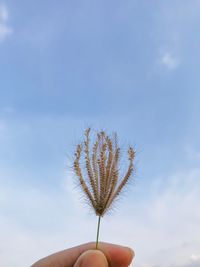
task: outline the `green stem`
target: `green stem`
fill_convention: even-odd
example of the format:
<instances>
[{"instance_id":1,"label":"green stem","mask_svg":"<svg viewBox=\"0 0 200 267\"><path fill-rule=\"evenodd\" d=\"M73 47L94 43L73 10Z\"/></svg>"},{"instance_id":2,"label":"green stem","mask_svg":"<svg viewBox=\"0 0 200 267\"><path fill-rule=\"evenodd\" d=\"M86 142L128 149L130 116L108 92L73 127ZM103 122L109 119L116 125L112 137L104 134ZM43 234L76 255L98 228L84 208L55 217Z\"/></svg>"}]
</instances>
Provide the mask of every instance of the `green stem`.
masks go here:
<instances>
[{"instance_id":1,"label":"green stem","mask_svg":"<svg viewBox=\"0 0 200 267\"><path fill-rule=\"evenodd\" d=\"M97 231L96 242L96 249L98 249L99 238L99 234L100 224L101 216L99 216L98 221Z\"/></svg>"}]
</instances>

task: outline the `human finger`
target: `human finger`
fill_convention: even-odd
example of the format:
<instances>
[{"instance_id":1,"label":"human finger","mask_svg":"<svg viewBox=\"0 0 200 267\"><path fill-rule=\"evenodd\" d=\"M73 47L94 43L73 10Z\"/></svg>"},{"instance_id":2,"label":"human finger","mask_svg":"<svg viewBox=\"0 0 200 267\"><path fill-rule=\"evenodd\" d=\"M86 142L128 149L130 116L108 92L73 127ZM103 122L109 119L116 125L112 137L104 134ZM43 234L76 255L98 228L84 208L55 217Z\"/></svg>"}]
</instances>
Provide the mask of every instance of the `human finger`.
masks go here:
<instances>
[{"instance_id":1,"label":"human finger","mask_svg":"<svg viewBox=\"0 0 200 267\"><path fill-rule=\"evenodd\" d=\"M95 249L95 244L96 243L93 242L85 244L79 246L64 250L53 254L47 257L40 260L31 266L34 267L70 267L74 266L75 262L76 262L80 255L86 251ZM112 244L100 242L99 245L99 250L105 255L107 260L110 267L115 267L128 266L131 262L134 256L134 253L130 248Z\"/></svg>"}]
</instances>

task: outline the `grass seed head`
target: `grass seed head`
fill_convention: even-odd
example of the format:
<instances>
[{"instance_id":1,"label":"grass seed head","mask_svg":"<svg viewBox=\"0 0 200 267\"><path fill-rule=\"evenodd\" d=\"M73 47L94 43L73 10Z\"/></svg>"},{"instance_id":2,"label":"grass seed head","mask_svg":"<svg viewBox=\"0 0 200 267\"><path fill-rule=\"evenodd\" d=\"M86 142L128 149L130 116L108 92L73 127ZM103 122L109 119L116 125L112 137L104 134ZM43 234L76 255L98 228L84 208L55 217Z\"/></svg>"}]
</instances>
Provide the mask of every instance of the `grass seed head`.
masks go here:
<instances>
[{"instance_id":1,"label":"grass seed head","mask_svg":"<svg viewBox=\"0 0 200 267\"><path fill-rule=\"evenodd\" d=\"M78 144L74 155L74 171L79 181L80 187L89 203L92 207L97 215L101 217L109 210L112 205L114 201L120 194L132 175L134 168L135 150L131 147L129 147L128 152L128 158L129 164L126 172L123 177L119 177L119 164L121 155L117 140L117 135L115 134L112 138L107 135L104 131L98 132L95 139L93 144L91 146L90 132L90 128L85 130L85 136L83 144ZM81 166L80 162L82 157L85 167Z\"/></svg>"}]
</instances>

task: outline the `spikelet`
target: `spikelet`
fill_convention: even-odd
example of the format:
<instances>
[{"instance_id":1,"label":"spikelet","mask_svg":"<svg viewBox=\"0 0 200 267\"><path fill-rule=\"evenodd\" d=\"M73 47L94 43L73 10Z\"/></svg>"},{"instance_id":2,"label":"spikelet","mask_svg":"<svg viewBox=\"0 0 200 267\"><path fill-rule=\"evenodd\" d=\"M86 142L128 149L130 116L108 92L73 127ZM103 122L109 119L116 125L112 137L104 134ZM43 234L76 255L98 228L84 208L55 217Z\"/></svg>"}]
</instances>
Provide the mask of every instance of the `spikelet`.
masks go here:
<instances>
[{"instance_id":1,"label":"spikelet","mask_svg":"<svg viewBox=\"0 0 200 267\"><path fill-rule=\"evenodd\" d=\"M78 144L76 149L74 163L74 171L79 181L80 186L87 200L94 210L97 216L99 216L97 236L96 249L98 245L98 239L100 220L110 208L115 200L120 194L132 175L134 168L135 150L131 147L129 147L128 152L128 157L129 163L128 168L124 177L120 178L119 173L120 149L118 145L116 133L111 139L104 131L97 133L97 138L90 149L90 127L85 132L85 139L83 144ZM85 169L80 164L81 157L84 157Z\"/></svg>"}]
</instances>

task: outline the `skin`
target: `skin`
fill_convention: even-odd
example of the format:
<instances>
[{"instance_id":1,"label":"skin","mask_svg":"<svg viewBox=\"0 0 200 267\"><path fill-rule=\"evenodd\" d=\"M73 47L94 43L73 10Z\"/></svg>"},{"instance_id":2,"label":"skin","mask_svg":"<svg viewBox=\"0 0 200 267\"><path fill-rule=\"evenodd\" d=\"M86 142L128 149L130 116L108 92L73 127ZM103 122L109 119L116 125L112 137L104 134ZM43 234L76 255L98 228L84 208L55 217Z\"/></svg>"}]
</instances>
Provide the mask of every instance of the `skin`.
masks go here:
<instances>
[{"instance_id":1,"label":"skin","mask_svg":"<svg viewBox=\"0 0 200 267\"><path fill-rule=\"evenodd\" d=\"M107 243L99 242L99 249L95 251L95 243L89 243L61 251L46 257L34 263L31 267L93 267L128 267L130 264L134 256L133 250L127 247Z\"/></svg>"}]
</instances>

